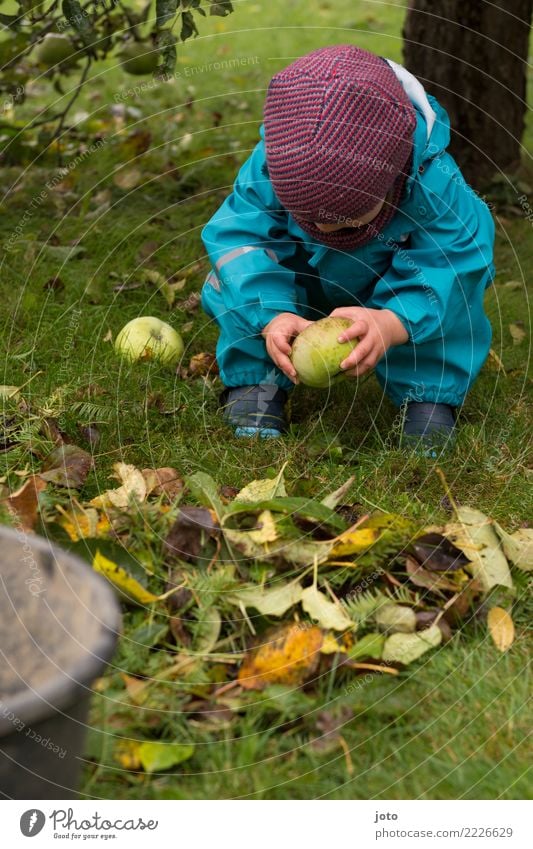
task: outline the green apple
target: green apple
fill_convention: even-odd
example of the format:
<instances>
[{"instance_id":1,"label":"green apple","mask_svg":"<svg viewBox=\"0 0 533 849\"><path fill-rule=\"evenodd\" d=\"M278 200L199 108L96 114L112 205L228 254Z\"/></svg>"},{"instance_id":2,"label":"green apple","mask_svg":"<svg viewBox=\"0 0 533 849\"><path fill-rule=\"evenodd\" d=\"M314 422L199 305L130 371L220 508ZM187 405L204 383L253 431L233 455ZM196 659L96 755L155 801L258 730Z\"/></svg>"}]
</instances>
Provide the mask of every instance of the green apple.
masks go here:
<instances>
[{"instance_id":1,"label":"green apple","mask_svg":"<svg viewBox=\"0 0 533 849\"><path fill-rule=\"evenodd\" d=\"M135 75L145 75L150 74L157 69L159 58L159 54L158 50L153 48L150 43L130 42L123 47L121 51L117 54L121 60L122 68L128 73Z\"/></svg>"},{"instance_id":2,"label":"green apple","mask_svg":"<svg viewBox=\"0 0 533 849\"><path fill-rule=\"evenodd\" d=\"M36 54L37 62L48 67L52 67L71 58L77 52L76 49L68 37L59 33L50 32L46 34L37 47Z\"/></svg>"},{"instance_id":3,"label":"green apple","mask_svg":"<svg viewBox=\"0 0 533 849\"><path fill-rule=\"evenodd\" d=\"M330 316L315 322L310 325L296 337L292 347L291 358L294 367L301 382L308 386L316 388L328 388L336 378L343 375L340 364L356 346L358 340L353 340L343 343L338 342L339 335L354 323L347 318L335 317Z\"/></svg>"},{"instance_id":4,"label":"green apple","mask_svg":"<svg viewBox=\"0 0 533 849\"><path fill-rule=\"evenodd\" d=\"M184 350L183 340L178 332L168 324L153 316L143 316L132 320L125 325L117 336L114 347L119 354L132 362L136 362L144 360L156 360L164 364L173 365L179 360Z\"/></svg>"}]
</instances>

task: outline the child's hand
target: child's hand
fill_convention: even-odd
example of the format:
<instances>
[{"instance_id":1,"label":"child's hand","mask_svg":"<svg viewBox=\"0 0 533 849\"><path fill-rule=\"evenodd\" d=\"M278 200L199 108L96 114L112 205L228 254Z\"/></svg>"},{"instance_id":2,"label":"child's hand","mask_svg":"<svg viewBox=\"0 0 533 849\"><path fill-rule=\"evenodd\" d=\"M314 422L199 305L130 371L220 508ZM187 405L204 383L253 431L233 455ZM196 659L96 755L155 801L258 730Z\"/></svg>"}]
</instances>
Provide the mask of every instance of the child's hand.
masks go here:
<instances>
[{"instance_id":1,"label":"child's hand","mask_svg":"<svg viewBox=\"0 0 533 849\"><path fill-rule=\"evenodd\" d=\"M262 333L266 341L266 348L269 355L274 362L294 384L298 383L297 375L289 356L291 349L291 341L312 322L292 313L285 312L277 316L263 328Z\"/></svg>"},{"instance_id":2,"label":"child's hand","mask_svg":"<svg viewBox=\"0 0 533 849\"><path fill-rule=\"evenodd\" d=\"M339 336L339 341L345 341L357 338L361 339L354 350L340 365L347 375L355 377L361 376L375 367L390 347L405 343L409 338L408 333L399 318L391 310L383 309L374 309L359 307L342 307L334 310L331 315L350 319L354 323Z\"/></svg>"}]
</instances>

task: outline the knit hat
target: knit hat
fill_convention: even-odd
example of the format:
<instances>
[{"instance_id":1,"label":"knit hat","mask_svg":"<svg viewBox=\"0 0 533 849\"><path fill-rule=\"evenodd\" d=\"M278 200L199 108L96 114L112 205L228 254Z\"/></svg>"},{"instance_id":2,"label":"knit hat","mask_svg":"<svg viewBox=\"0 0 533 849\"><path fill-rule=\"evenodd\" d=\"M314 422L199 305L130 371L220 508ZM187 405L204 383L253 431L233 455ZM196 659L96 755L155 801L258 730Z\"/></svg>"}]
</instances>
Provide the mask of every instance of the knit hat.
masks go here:
<instances>
[{"instance_id":1,"label":"knit hat","mask_svg":"<svg viewBox=\"0 0 533 849\"><path fill-rule=\"evenodd\" d=\"M273 77L266 96L264 120L267 165L272 184L281 203L307 233L323 243L342 249L352 249L369 241L381 231L391 219L400 201L412 161L413 136L416 125L415 110L393 70L384 59L352 45L340 45L319 49L297 60ZM350 223L367 213L386 198L379 214L368 224L353 228ZM315 222L346 224L342 230L325 234L315 226Z\"/></svg>"}]
</instances>

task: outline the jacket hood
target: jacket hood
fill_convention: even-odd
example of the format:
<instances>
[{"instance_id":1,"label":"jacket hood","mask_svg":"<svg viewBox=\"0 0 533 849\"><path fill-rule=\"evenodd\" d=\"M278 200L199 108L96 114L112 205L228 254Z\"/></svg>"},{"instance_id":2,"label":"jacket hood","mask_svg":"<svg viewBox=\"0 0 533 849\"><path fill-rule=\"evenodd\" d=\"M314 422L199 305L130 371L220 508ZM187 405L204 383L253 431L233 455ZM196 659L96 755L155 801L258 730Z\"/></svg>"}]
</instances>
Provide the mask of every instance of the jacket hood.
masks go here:
<instances>
[{"instance_id":1,"label":"jacket hood","mask_svg":"<svg viewBox=\"0 0 533 849\"><path fill-rule=\"evenodd\" d=\"M417 116L417 123L413 140L413 158L411 172L406 183L405 192L406 196L410 195L413 183L422 165L427 161L446 149L450 142L450 121L447 113L434 97L428 94L418 79L401 65L390 59L386 59L415 108Z\"/></svg>"}]
</instances>

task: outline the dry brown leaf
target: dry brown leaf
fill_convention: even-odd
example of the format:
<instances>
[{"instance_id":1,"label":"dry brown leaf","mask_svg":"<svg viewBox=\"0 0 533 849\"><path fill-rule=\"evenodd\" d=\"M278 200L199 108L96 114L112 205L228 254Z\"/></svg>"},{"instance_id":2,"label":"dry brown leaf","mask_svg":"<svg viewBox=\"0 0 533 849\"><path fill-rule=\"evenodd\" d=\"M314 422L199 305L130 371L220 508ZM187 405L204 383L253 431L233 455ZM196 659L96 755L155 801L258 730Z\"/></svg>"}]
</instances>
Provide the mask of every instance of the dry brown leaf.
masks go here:
<instances>
[{"instance_id":1,"label":"dry brown leaf","mask_svg":"<svg viewBox=\"0 0 533 849\"><path fill-rule=\"evenodd\" d=\"M130 168L128 169L123 169L114 175L113 182L116 186L125 191L133 189L142 184L144 178L142 172L136 168Z\"/></svg>"},{"instance_id":2,"label":"dry brown leaf","mask_svg":"<svg viewBox=\"0 0 533 849\"><path fill-rule=\"evenodd\" d=\"M44 480L59 486L70 488L80 488L84 483L93 464L92 455L83 449L71 444L59 444L45 460L45 469L40 473L40 477Z\"/></svg>"},{"instance_id":3,"label":"dry brown leaf","mask_svg":"<svg viewBox=\"0 0 533 849\"><path fill-rule=\"evenodd\" d=\"M151 494L158 496L163 494L167 496L170 500L174 500L184 490L184 484L177 471L171 467L162 467L155 469L144 468L141 473L145 479L147 496Z\"/></svg>"},{"instance_id":4,"label":"dry brown leaf","mask_svg":"<svg viewBox=\"0 0 533 849\"><path fill-rule=\"evenodd\" d=\"M446 590L456 592L458 588L457 581L453 582L443 575L438 573L431 572L425 569L412 557L408 555L406 558L406 570L410 581L416 586L425 588L434 591Z\"/></svg>"},{"instance_id":5,"label":"dry brown leaf","mask_svg":"<svg viewBox=\"0 0 533 849\"><path fill-rule=\"evenodd\" d=\"M509 324L509 330L513 340L513 343L515 346L521 344L526 337L526 333L523 326L523 322L517 322Z\"/></svg>"},{"instance_id":6,"label":"dry brown leaf","mask_svg":"<svg viewBox=\"0 0 533 849\"><path fill-rule=\"evenodd\" d=\"M194 355L191 359L188 366L190 374L196 377L201 376L213 376L218 374L218 368L215 355L204 352Z\"/></svg>"},{"instance_id":7,"label":"dry brown leaf","mask_svg":"<svg viewBox=\"0 0 533 849\"><path fill-rule=\"evenodd\" d=\"M489 610L487 618L488 629L494 643L501 652L507 651L513 643L515 634L514 624L511 616L505 609L495 606Z\"/></svg>"},{"instance_id":8,"label":"dry brown leaf","mask_svg":"<svg viewBox=\"0 0 533 849\"><path fill-rule=\"evenodd\" d=\"M10 512L14 512L19 523L25 531L32 531L37 519L38 507L38 494L47 488L47 483L37 475L32 475L18 490L10 495L6 500L7 507Z\"/></svg>"},{"instance_id":9,"label":"dry brown leaf","mask_svg":"<svg viewBox=\"0 0 533 849\"><path fill-rule=\"evenodd\" d=\"M262 690L269 684L285 684L298 686L311 676L318 664L324 636L323 631L315 626L308 627L293 623L279 628L263 637L264 643L246 655L240 668L238 678L239 682L244 689Z\"/></svg>"}]
</instances>

